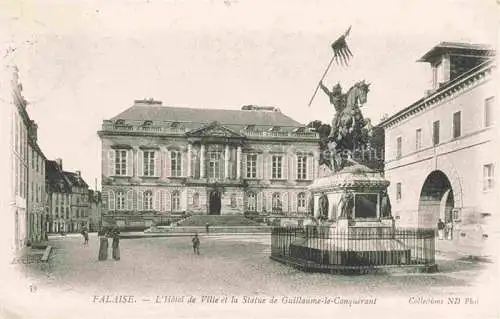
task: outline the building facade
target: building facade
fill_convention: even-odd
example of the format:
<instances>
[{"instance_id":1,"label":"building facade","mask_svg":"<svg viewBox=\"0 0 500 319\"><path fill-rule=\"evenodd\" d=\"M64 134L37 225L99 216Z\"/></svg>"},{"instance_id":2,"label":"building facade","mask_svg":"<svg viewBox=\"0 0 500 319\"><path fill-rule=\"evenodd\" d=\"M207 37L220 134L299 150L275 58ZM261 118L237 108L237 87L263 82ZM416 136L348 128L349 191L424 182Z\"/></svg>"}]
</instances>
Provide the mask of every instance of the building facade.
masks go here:
<instances>
[{"instance_id":1,"label":"building facade","mask_svg":"<svg viewBox=\"0 0 500 319\"><path fill-rule=\"evenodd\" d=\"M101 221L102 213L102 199L101 192L96 190L89 190L88 194L89 198L89 231L98 231L102 224L102 219Z\"/></svg>"},{"instance_id":2,"label":"building facade","mask_svg":"<svg viewBox=\"0 0 500 319\"><path fill-rule=\"evenodd\" d=\"M48 216L48 209L45 182L45 161L46 159L37 142L37 124L31 120L28 132L28 185L27 208L29 242L34 242L39 241L45 238L46 230L46 219Z\"/></svg>"},{"instance_id":3,"label":"building facade","mask_svg":"<svg viewBox=\"0 0 500 319\"><path fill-rule=\"evenodd\" d=\"M430 63L432 72L432 87L424 97L384 121L380 124L385 130L385 177L391 181L389 189L393 212L401 226L435 227L439 219L452 223L456 239L479 242L488 236L485 230L496 206L498 189L495 184L495 169L498 165L496 152L498 144L496 140L497 132L495 120L498 107L495 95L498 87L495 76L496 64L493 51L485 46L456 43L441 43L424 55L419 61Z\"/></svg>"},{"instance_id":4,"label":"building facade","mask_svg":"<svg viewBox=\"0 0 500 319\"><path fill-rule=\"evenodd\" d=\"M48 219L49 232L55 233L60 232L80 232L84 227L88 229L89 225L90 201L88 184L82 179L80 171L72 172L64 171L61 158L54 161L50 160L46 161L46 178L49 214Z\"/></svg>"},{"instance_id":5,"label":"building facade","mask_svg":"<svg viewBox=\"0 0 500 319\"><path fill-rule=\"evenodd\" d=\"M27 205L28 189L28 135L30 120L26 108L28 104L22 93L22 86L20 82L17 66L9 65L2 65L2 75L0 82L2 109L2 125L0 125L2 130L2 144L7 146L6 152L2 152L3 170L3 176L7 176L6 180L8 183L7 191L2 193L2 232L6 241L2 243L6 251L14 252L23 247L28 243Z\"/></svg>"},{"instance_id":6,"label":"building facade","mask_svg":"<svg viewBox=\"0 0 500 319\"><path fill-rule=\"evenodd\" d=\"M111 119L103 122L102 129L98 133L102 143L102 187L104 207L104 218L111 219L121 226L150 226L165 216L173 214L214 214L275 213L288 216L305 215L308 209L307 187L317 174L319 160L318 137L316 133L310 132L301 124L281 113L277 108L267 107L245 106L240 110L200 109L162 106L161 102L152 100L137 100L133 106Z\"/></svg>"}]
</instances>

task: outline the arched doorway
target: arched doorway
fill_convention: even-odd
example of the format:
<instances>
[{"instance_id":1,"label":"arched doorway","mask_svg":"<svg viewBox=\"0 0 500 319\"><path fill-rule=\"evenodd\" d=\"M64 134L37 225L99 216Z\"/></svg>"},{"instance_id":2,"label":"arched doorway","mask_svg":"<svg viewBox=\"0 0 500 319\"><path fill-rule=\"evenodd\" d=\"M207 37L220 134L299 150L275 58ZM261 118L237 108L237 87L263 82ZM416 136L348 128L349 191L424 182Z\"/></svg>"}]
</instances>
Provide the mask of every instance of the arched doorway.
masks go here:
<instances>
[{"instance_id":1,"label":"arched doorway","mask_svg":"<svg viewBox=\"0 0 500 319\"><path fill-rule=\"evenodd\" d=\"M212 215L220 215L221 211L221 196L219 191L214 191L211 191L209 197L209 214Z\"/></svg>"},{"instance_id":2,"label":"arched doorway","mask_svg":"<svg viewBox=\"0 0 500 319\"><path fill-rule=\"evenodd\" d=\"M424 183L421 190L419 201L418 223L419 227L430 228L436 228L438 220L441 219L444 221L451 217L451 212L454 207L454 199L453 190L450 182L447 176L441 171L436 170L429 174Z\"/></svg>"}]
</instances>

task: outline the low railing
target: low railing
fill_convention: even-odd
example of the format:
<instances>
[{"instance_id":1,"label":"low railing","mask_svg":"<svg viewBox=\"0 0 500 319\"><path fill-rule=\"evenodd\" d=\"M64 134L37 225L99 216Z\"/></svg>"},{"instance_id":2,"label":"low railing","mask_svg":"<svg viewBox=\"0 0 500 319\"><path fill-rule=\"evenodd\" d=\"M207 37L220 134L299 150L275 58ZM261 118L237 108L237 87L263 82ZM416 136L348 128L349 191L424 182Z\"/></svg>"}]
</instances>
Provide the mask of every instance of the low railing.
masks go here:
<instances>
[{"instance_id":1,"label":"low railing","mask_svg":"<svg viewBox=\"0 0 500 319\"><path fill-rule=\"evenodd\" d=\"M271 257L277 260L293 264L308 265L318 270L325 269L335 269L348 268L352 270L360 270L383 266L430 266L435 265L435 231L431 229L394 229L390 227L383 228L367 227L354 227L344 231L337 231L329 227L315 226L308 226L304 227L274 227L271 236Z\"/></svg>"}]
</instances>

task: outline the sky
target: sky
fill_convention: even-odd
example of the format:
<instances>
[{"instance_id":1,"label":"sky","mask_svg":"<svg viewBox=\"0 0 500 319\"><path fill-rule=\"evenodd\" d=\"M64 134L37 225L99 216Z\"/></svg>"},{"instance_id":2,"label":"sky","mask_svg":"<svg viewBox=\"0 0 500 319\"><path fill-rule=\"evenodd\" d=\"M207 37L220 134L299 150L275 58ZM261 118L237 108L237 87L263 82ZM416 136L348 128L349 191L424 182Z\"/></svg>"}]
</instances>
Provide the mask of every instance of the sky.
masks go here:
<instances>
[{"instance_id":1,"label":"sky","mask_svg":"<svg viewBox=\"0 0 500 319\"><path fill-rule=\"evenodd\" d=\"M496 48L498 39L498 4L493 0L202 0L110 0L106 1L62 0L31 1L3 0L0 4L0 26L1 52L12 46L16 51L3 57L2 63L15 63L19 68L30 117L38 123L39 144L48 159L62 158L64 170L80 170L87 183L93 187L96 177L99 185L101 175L99 130L104 119L109 119L132 105L135 99L153 98L171 106L237 109L249 104L279 107L282 112L305 124L312 120L331 121L334 112L325 95L320 91L309 108L308 103L332 55L330 44L349 27L353 26L347 42L354 55L347 67L334 65L323 81L330 87L338 81L346 90L357 81L365 80L372 84L362 113L376 124L384 113L391 115L420 98L430 86L431 73L429 65L415 61L441 41L452 41L489 44Z\"/></svg>"}]
</instances>

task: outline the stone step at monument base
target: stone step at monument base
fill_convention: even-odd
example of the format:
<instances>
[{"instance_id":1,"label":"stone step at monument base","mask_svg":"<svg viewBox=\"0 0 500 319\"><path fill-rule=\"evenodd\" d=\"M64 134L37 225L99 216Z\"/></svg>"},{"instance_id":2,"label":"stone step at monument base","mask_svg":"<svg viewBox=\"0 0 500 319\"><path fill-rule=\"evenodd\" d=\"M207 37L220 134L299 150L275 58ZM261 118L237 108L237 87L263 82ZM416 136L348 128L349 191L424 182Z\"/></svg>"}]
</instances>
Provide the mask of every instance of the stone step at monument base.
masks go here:
<instances>
[{"instance_id":1,"label":"stone step at monument base","mask_svg":"<svg viewBox=\"0 0 500 319\"><path fill-rule=\"evenodd\" d=\"M400 241L393 239L367 240L353 239L338 240L318 238L316 239L299 239L290 244L290 255L292 258L303 259L320 264L327 265L361 266L366 265L374 266L383 265L409 265L419 256L412 256L412 250Z\"/></svg>"},{"instance_id":2,"label":"stone step at monument base","mask_svg":"<svg viewBox=\"0 0 500 319\"><path fill-rule=\"evenodd\" d=\"M183 220L176 225L180 227L187 226L194 227L192 226L204 227L208 223L210 227L215 226L219 226L223 227L228 226L260 226L259 223L247 218L240 214L236 214L234 215L194 215Z\"/></svg>"}]
</instances>

